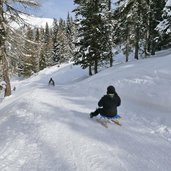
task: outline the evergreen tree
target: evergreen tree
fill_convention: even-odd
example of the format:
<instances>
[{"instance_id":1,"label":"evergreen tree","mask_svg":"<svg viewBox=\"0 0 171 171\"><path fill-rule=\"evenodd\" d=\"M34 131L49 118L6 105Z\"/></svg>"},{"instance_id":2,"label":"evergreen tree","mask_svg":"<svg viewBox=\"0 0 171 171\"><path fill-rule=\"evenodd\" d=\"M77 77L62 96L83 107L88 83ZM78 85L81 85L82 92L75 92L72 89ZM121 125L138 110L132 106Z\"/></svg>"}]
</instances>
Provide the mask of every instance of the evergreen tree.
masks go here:
<instances>
[{"instance_id":1,"label":"evergreen tree","mask_svg":"<svg viewBox=\"0 0 171 171\"><path fill-rule=\"evenodd\" d=\"M60 19L59 22L59 29L58 33L59 43L59 59L60 63L61 63L65 62L69 60L67 45L68 41L67 42L66 31L66 24L64 20L62 19Z\"/></svg>"},{"instance_id":2,"label":"evergreen tree","mask_svg":"<svg viewBox=\"0 0 171 171\"><path fill-rule=\"evenodd\" d=\"M148 54L154 55L158 44L159 36L159 35L155 28L158 24L158 20L159 21L161 20L162 12L163 7L164 9L165 0L157 0L155 1L151 0L146 0L148 6L146 7L147 9L146 16L144 18L145 24L146 22L145 29L146 36L145 39L145 46L144 44L145 50L145 55L149 55Z\"/></svg>"},{"instance_id":3,"label":"evergreen tree","mask_svg":"<svg viewBox=\"0 0 171 171\"><path fill-rule=\"evenodd\" d=\"M40 52L39 65L39 69L42 70L45 68L46 68L47 65L46 64L45 51L46 53L45 44L45 30L46 29L42 28L40 30L40 41L42 42L42 46Z\"/></svg>"},{"instance_id":4,"label":"evergreen tree","mask_svg":"<svg viewBox=\"0 0 171 171\"><path fill-rule=\"evenodd\" d=\"M133 52L133 46L134 42L132 38L132 22L133 22L129 16L127 17L120 17L120 13L118 17L115 12L114 16L113 27L113 35L112 33L113 41L114 45L115 43L115 48L119 50L116 50L116 53L120 53L120 51L122 51L126 58L125 61L128 62L130 53Z\"/></svg>"},{"instance_id":5,"label":"evergreen tree","mask_svg":"<svg viewBox=\"0 0 171 171\"><path fill-rule=\"evenodd\" d=\"M134 47L134 58L137 59L139 58L140 42L144 33L144 27L143 18L145 10L145 5L146 7L145 1L141 0L130 0L126 1L127 0L120 0L116 3L120 4L115 14L118 19L119 17L119 21L122 22L118 25L122 25L123 27L121 31L125 29L125 33L122 35L124 36L126 35L125 39L126 43L126 46L131 42L132 43L132 47ZM128 47L127 46L126 48L126 54L129 52ZM132 37L134 41L130 41L131 39ZM125 23L122 23L123 21Z\"/></svg>"},{"instance_id":6,"label":"evergreen tree","mask_svg":"<svg viewBox=\"0 0 171 171\"><path fill-rule=\"evenodd\" d=\"M74 32L74 28L72 18L68 15L66 23L63 19L58 20L60 21L58 23L56 19L55 18L53 22L52 35L52 58L54 62L54 64L71 61L73 56L73 52L74 46L73 47Z\"/></svg>"},{"instance_id":7,"label":"evergreen tree","mask_svg":"<svg viewBox=\"0 0 171 171\"><path fill-rule=\"evenodd\" d=\"M167 3L165 3L162 15L162 19L158 25L157 24L156 30L158 30L161 36L161 40L159 44L160 48L159 46L160 49L171 47L171 2L168 0Z\"/></svg>"},{"instance_id":8,"label":"evergreen tree","mask_svg":"<svg viewBox=\"0 0 171 171\"><path fill-rule=\"evenodd\" d=\"M41 53L40 58L40 63L39 65L41 69L43 69L47 67L47 66L51 66L53 62L52 55L53 48L52 43L52 34L51 27L50 29L48 23L46 23L45 28L44 30L42 27L41 32L42 37L41 39L42 45L42 49L40 55Z\"/></svg>"},{"instance_id":9,"label":"evergreen tree","mask_svg":"<svg viewBox=\"0 0 171 171\"><path fill-rule=\"evenodd\" d=\"M93 1L76 1L74 2L78 5L77 7L74 11L76 14L76 19L77 17L76 23L79 23L78 28L78 38L76 43L75 44L76 48L74 62L75 60L75 64L81 64L82 67L85 68L89 67L89 75L93 74L92 73L91 70L91 66L95 65L94 66L94 72L97 73L98 71L98 67L99 63L103 61L105 59L110 56L111 49L109 45L109 38L108 36L109 24L106 19L106 15L105 15L107 7L107 2L103 0L95 0Z\"/></svg>"},{"instance_id":10,"label":"evergreen tree","mask_svg":"<svg viewBox=\"0 0 171 171\"><path fill-rule=\"evenodd\" d=\"M51 54L52 52L52 44L51 31L47 22L45 28L44 42L45 48L44 46L45 49L44 54L45 56L46 66L50 66L52 62Z\"/></svg>"},{"instance_id":11,"label":"evergreen tree","mask_svg":"<svg viewBox=\"0 0 171 171\"><path fill-rule=\"evenodd\" d=\"M43 44L41 41L40 30L41 29L37 28L36 29L34 41L36 43L35 50L37 53L35 53L36 58L35 61L36 66L35 67L35 72L41 71L40 70L39 62L40 60L40 56Z\"/></svg>"},{"instance_id":12,"label":"evergreen tree","mask_svg":"<svg viewBox=\"0 0 171 171\"><path fill-rule=\"evenodd\" d=\"M67 53L68 53L67 55L69 60L72 60L73 59L74 49L74 42L73 44L74 38L74 29L72 17L71 18L68 12L68 14L66 24L66 42L67 40L66 44L67 48Z\"/></svg>"},{"instance_id":13,"label":"evergreen tree","mask_svg":"<svg viewBox=\"0 0 171 171\"><path fill-rule=\"evenodd\" d=\"M107 33L107 39L108 39L110 40L106 42L108 42L108 45L107 45L109 49L109 56L108 54L110 61L110 65L112 68L113 62L113 52L112 54L113 43L112 30L113 32L112 17L112 11L111 4L111 0L107 0L107 10L106 8L107 14L106 13L107 19L107 30L106 35Z\"/></svg>"},{"instance_id":14,"label":"evergreen tree","mask_svg":"<svg viewBox=\"0 0 171 171\"><path fill-rule=\"evenodd\" d=\"M144 53L146 55L145 56L149 54L155 54L155 52L157 44L158 36L159 36L155 28L157 26L157 22L161 17L161 11L164 1L164 0L159 1L159 0L156 1L152 0L119 0L118 2L117 0L118 8L115 10L114 19L118 21L117 25L118 25L117 31L118 30L120 30L122 39L125 43L125 47L126 61L128 60L128 55L131 47L134 47L134 55L135 59L138 59L140 53Z\"/></svg>"},{"instance_id":15,"label":"evergreen tree","mask_svg":"<svg viewBox=\"0 0 171 171\"><path fill-rule=\"evenodd\" d=\"M53 31L52 36L53 48L52 53L52 57L55 65L56 64L58 63L60 59L59 60L60 53L59 55L60 50L59 47L60 49L59 44L58 32L59 28L58 30L58 24L56 19L54 19L53 24L53 28L52 29Z\"/></svg>"}]
</instances>

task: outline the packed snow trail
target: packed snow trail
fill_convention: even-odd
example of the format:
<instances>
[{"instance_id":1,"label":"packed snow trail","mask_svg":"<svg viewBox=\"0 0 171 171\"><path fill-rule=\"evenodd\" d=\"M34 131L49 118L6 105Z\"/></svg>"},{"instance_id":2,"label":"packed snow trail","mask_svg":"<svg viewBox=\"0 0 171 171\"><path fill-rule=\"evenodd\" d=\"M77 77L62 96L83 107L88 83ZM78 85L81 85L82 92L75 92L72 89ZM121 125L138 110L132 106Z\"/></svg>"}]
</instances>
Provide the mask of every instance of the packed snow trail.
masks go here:
<instances>
[{"instance_id":1,"label":"packed snow trail","mask_svg":"<svg viewBox=\"0 0 171 171\"><path fill-rule=\"evenodd\" d=\"M67 65L57 69L54 67L45 70L41 72L36 76L24 81L14 82L17 88L11 97L6 98L0 105L0 170L3 171L97 171L111 171L115 170L120 171L170 171L171 145L171 120L169 104L171 96L169 88L166 93L162 90L170 87L171 75L171 71L169 63L169 57L165 55L165 60L157 58L142 61L137 63L133 62L126 65L119 65L104 71L92 77L88 78L81 69L78 75L79 68ZM121 121L123 125L120 127L111 123L107 129L98 124L95 120L89 118L89 113L94 110L99 99L106 92L106 87L113 83L122 99L122 106L118 109L123 118ZM55 79L57 86L51 87L47 85L48 80L52 75Z\"/></svg>"},{"instance_id":2,"label":"packed snow trail","mask_svg":"<svg viewBox=\"0 0 171 171\"><path fill-rule=\"evenodd\" d=\"M0 168L2 170L36 170L44 170L48 171L65 170L73 171L78 170L113 170L113 166L118 170L144 170L145 167L148 170L167 170L167 163L169 158L171 157L168 152L171 143L156 134L154 134L150 128L134 121L129 123L123 121L125 125L121 128L111 124L108 131L93 121L88 118L86 106L82 106L75 103L69 102L69 97L62 95L54 90L41 88L33 90L14 108L18 109L15 115L11 113L7 120L10 124L6 129L2 128L7 131L3 137L8 135L8 139L5 148L1 148L1 162L8 164ZM161 168L160 163L165 164ZM161 150L161 144L164 145ZM164 154L161 158L161 153Z\"/></svg>"}]
</instances>

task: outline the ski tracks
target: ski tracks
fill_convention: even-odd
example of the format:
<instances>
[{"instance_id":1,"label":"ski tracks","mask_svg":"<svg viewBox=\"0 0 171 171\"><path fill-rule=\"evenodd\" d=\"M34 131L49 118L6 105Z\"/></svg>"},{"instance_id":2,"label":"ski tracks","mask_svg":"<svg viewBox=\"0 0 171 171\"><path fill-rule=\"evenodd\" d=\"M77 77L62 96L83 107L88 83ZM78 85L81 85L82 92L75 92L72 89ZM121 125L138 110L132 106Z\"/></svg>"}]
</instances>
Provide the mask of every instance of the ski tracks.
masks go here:
<instances>
[{"instance_id":1,"label":"ski tracks","mask_svg":"<svg viewBox=\"0 0 171 171\"><path fill-rule=\"evenodd\" d=\"M26 98L21 100L20 106L20 110L15 111L15 108L11 110L11 116L7 118L8 122L14 124L4 124L12 126L4 128L2 129L7 131L2 134L1 138L8 138L4 143L0 151L0 171L64 171L111 171L115 170L119 171L136 170L143 171L145 167L152 171L161 170L156 163L165 162L171 157L168 151L170 144L170 128L165 126L151 123L136 116L122 119L123 127L118 127L117 125L113 125L106 129L94 122L89 122L80 114L86 110L85 109L72 101L67 101L68 97L64 97L59 94L55 94L56 90L47 90L35 89ZM157 143L164 144L162 149L157 149ZM70 111L72 106L79 115L75 115L74 111ZM160 153L165 154L160 158ZM141 158L136 159L141 154ZM164 163L160 165L164 167ZM139 166L139 168L135 168L135 166Z\"/></svg>"},{"instance_id":2,"label":"ski tracks","mask_svg":"<svg viewBox=\"0 0 171 171\"><path fill-rule=\"evenodd\" d=\"M119 170L117 171L125 171L124 165L118 156L120 149L106 145L103 141L103 137L98 140L94 137L89 136L85 136L85 134L89 135L93 130L89 129L86 123L85 124L86 120L80 116L75 116L75 113L69 109L72 107L76 110L81 111L85 110L76 104L72 104L72 101L67 101L66 97L60 96L60 93L56 96L52 94L50 95L53 100L53 102L48 103L48 100L41 97L39 91L39 97L36 96L36 92L34 92L35 96L34 103L41 103L34 106L32 103L32 107L41 106L47 103L49 108L50 109L46 110L51 112L47 113L42 110L38 112L39 116L39 126L37 131L39 139L39 146L41 153L41 157L39 163L43 163L39 166L40 170L44 168L49 171L61 171L65 170L70 171L107 171L113 171L113 166ZM111 139L110 134L108 134L108 138ZM48 164L49 168L45 168ZM109 155L112 159L109 160ZM81 130L79 132L79 126ZM93 123L92 125L97 126Z\"/></svg>"}]
</instances>

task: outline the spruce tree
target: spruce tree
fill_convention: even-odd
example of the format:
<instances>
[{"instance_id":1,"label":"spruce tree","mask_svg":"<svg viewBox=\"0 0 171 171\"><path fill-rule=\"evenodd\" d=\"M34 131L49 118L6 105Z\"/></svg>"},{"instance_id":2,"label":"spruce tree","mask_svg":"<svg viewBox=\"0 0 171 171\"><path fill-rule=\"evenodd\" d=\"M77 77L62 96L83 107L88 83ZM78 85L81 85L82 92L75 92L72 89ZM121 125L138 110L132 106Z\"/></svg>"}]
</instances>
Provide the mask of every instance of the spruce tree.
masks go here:
<instances>
[{"instance_id":1,"label":"spruce tree","mask_svg":"<svg viewBox=\"0 0 171 171\"><path fill-rule=\"evenodd\" d=\"M40 29L38 28L36 28L34 42L36 43L34 51L36 51L35 56L36 60L35 58L35 72L41 71L40 70L39 62L40 58L40 55L42 48L43 45L41 41L40 40Z\"/></svg>"},{"instance_id":2,"label":"spruce tree","mask_svg":"<svg viewBox=\"0 0 171 171\"><path fill-rule=\"evenodd\" d=\"M74 42L73 44L74 40L74 26L73 22L72 17L71 18L68 12L68 14L66 24L66 42L67 40L66 44L67 52L68 60L70 60L70 62L73 58L74 52L73 53L74 49Z\"/></svg>"},{"instance_id":3,"label":"spruce tree","mask_svg":"<svg viewBox=\"0 0 171 171\"><path fill-rule=\"evenodd\" d=\"M146 11L147 11L146 13L147 17L144 17L146 21L146 35L147 41L145 45L148 53L151 53L149 54L154 55L157 48L159 39L159 35L156 29L155 29L158 24L158 23L161 19L162 15L162 9L164 8L165 0L157 0L155 1L151 0L147 0L148 7Z\"/></svg>"},{"instance_id":4,"label":"spruce tree","mask_svg":"<svg viewBox=\"0 0 171 171\"><path fill-rule=\"evenodd\" d=\"M164 8L162 12L162 18L159 24L157 25L156 30L158 30L158 32L159 32L161 36L161 41L160 39L159 45L160 47L158 48L162 49L166 48L171 47L171 3L168 3L171 1L166 1L168 2L164 4Z\"/></svg>"},{"instance_id":5,"label":"spruce tree","mask_svg":"<svg viewBox=\"0 0 171 171\"><path fill-rule=\"evenodd\" d=\"M52 43L53 45L52 38L52 32L51 27L50 29L48 23L46 23L44 33L43 44L44 42L44 48L43 46L44 50L43 49L44 53L43 56L44 54L45 63L44 67L51 66L53 62L52 54L51 56L53 50L53 46Z\"/></svg>"},{"instance_id":6,"label":"spruce tree","mask_svg":"<svg viewBox=\"0 0 171 171\"><path fill-rule=\"evenodd\" d=\"M120 29L122 39L124 40L123 43L125 46L126 58L128 58L128 54L130 47L134 47L134 52L135 52L134 56L137 60L139 58L139 54L143 54L143 52L145 56L150 55L154 55L156 50L158 46L159 35L155 28L156 28L157 25L159 20L161 20L161 12L165 2L164 1L166 0L155 0L157 1L151 0L121 0L117 1L118 6L115 11L114 16L114 20L115 18L118 28L117 27L118 31Z\"/></svg>"},{"instance_id":7,"label":"spruce tree","mask_svg":"<svg viewBox=\"0 0 171 171\"><path fill-rule=\"evenodd\" d=\"M77 40L75 44L76 48L74 60L75 64L79 64L84 68L90 67L89 68L89 75L91 75L92 74L91 69L92 66L94 66L94 73L98 73L98 66L105 60L110 58L111 47L109 44L109 25L110 25L106 19L106 16L107 2L103 0L94 0L92 1L76 1L74 2L78 5L74 11L76 15L76 25L78 22L78 36Z\"/></svg>"},{"instance_id":8,"label":"spruce tree","mask_svg":"<svg viewBox=\"0 0 171 171\"><path fill-rule=\"evenodd\" d=\"M70 57L69 54L69 50L68 46L69 47L67 38L66 29L66 21L62 19L60 19L59 22L58 39L59 37L59 47L58 45L59 49L59 63L68 62Z\"/></svg>"},{"instance_id":9,"label":"spruce tree","mask_svg":"<svg viewBox=\"0 0 171 171\"><path fill-rule=\"evenodd\" d=\"M40 51L39 65L39 69L42 70L45 68L46 68L47 64L46 63L46 57L45 52L46 54L46 50L45 45L46 47L45 40L45 29L44 28L40 28L40 40L42 43L42 47Z\"/></svg>"},{"instance_id":10,"label":"spruce tree","mask_svg":"<svg viewBox=\"0 0 171 171\"><path fill-rule=\"evenodd\" d=\"M54 19L53 21L52 36L52 45L53 43L52 55L53 63L54 65L58 63L59 61L59 54L60 56L59 51L60 53L59 46L59 42L58 33L59 29L58 26L59 28L58 24L57 19Z\"/></svg>"}]
</instances>

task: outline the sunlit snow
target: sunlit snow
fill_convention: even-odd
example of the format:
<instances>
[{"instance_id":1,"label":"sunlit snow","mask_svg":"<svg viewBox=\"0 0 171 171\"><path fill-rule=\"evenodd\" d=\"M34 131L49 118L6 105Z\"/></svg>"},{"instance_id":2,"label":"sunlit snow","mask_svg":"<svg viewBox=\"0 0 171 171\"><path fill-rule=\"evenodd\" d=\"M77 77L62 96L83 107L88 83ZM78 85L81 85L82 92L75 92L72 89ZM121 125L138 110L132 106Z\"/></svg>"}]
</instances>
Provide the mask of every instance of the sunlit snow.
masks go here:
<instances>
[{"instance_id":1,"label":"sunlit snow","mask_svg":"<svg viewBox=\"0 0 171 171\"><path fill-rule=\"evenodd\" d=\"M106 69L93 76L89 77L87 70L83 70L78 66L70 64L66 64L59 66L54 66L46 69L28 79L22 81L15 79L12 82L12 87L16 87L11 96L4 99L0 104L0 171L170 171L171 149L171 68L170 50L159 52L156 56L149 58L115 65L111 68ZM109 123L108 128L105 128L93 119L89 119L89 113L95 110L98 101L106 92L107 85L114 85L122 101L121 105L118 109L119 113L122 117L121 121L122 125L121 127L115 124ZM55 87L48 86L48 82L51 76L55 81Z\"/></svg>"}]
</instances>

